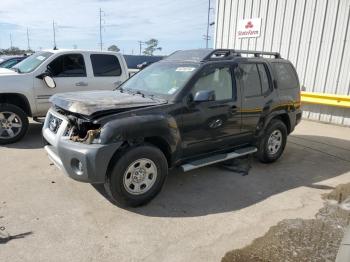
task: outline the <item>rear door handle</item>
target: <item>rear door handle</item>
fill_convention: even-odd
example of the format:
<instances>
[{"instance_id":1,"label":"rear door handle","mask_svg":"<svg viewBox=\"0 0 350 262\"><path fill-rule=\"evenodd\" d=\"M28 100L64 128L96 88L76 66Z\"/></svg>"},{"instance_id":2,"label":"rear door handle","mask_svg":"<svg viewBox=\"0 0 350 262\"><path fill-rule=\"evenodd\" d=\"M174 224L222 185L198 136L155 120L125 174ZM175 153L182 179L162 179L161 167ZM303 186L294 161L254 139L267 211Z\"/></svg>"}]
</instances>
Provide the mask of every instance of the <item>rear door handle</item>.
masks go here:
<instances>
[{"instance_id":1,"label":"rear door handle","mask_svg":"<svg viewBox=\"0 0 350 262\"><path fill-rule=\"evenodd\" d=\"M238 107L236 106L232 106L230 109L231 114L232 113L236 113L238 111Z\"/></svg>"},{"instance_id":2,"label":"rear door handle","mask_svg":"<svg viewBox=\"0 0 350 262\"><path fill-rule=\"evenodd\" d=\"M83 81L75 83L76 86L88 86L88 83L86 82L81 82Z\"/></svg>"}]
</instances>

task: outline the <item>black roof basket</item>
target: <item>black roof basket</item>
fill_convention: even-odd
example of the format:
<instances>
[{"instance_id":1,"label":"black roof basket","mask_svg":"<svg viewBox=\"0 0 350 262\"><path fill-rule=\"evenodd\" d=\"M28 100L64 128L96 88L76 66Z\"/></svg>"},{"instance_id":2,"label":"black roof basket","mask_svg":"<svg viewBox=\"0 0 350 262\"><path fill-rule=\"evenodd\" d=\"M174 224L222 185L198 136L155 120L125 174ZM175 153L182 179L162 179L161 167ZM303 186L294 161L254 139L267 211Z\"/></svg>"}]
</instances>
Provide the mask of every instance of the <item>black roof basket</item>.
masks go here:
<instances>
[{"instance_id":1,"label":"black roof basket","mask_svg":"<svg viewBox=\"0 0 350 262\"><path fill-rule=\"evenodd\" d=\"M264 55L272 56L277 59L277 58L281 58L280 53L276 52L253 51L247 50L224 49L223 49L215 49L205 57L204 57L202 61L226 59L230 59L234 57L240 56L243 54L251 54L255 56L253 57L260 57Z\"/></svg>"}]
</instances>

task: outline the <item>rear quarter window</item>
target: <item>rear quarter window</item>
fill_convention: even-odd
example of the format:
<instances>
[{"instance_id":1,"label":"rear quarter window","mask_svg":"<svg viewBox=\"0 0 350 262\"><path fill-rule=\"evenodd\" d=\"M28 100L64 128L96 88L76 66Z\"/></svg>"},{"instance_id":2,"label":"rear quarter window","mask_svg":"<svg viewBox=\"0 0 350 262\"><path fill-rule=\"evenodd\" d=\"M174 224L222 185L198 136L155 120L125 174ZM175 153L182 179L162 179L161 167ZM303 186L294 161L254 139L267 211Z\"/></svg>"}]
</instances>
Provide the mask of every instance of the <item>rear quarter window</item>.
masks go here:
<instances>
[{"instance_id":1,"label":"rear quarter window","mask_svg":"<svg viewBox=\"0 0 350 262\"><path fill-rule=\"evenodd\" d=\"M121 67L118 59L115 55L101 54L93 54L89 57L91 57L91 61L93 69L93 72L95 77L114 76L120 76L122 73Z\"/></svg>"},{"instance_id":2,"label":"rear quarter window","mask_svg":"<svg viewBox=\"0 0 350 262\"><path fill-rule=\"evenodd\" d=\"M287 63L281 63L275 62L271 64L277 81L277 84L278 88L283 89L294 89L298 88L299 90L299 82L296 74L295 71L291 65Z\"/></svg>"}]
</instances>

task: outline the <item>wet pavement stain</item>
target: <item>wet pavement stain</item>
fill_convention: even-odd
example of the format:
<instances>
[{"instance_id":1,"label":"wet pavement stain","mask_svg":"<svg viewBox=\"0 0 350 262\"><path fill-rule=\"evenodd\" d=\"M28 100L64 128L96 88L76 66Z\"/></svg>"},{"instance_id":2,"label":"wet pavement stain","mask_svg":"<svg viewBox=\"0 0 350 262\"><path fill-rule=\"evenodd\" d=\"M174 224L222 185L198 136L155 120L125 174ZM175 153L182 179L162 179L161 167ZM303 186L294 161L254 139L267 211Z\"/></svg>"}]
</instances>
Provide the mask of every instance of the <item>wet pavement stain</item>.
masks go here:
<instances>
[{"instance_id":1,"label":"wet pavement stain","mask_svg":"<svg viewBox=\"0 0 350 262\"><path fill-rule=\"evenodd\" d=\"M283 261L287 262L334 261L336 257L344 232L350 221L350 183L337 186L332 192L322 195L326 201L324 207L319 210L314 219L291 219L283 220L276 225L271 227L265 235L256 239L249 245L241 249L237 249L229 252L223 257L222 262L278 262Z\"/></svg>"}]
</instances>

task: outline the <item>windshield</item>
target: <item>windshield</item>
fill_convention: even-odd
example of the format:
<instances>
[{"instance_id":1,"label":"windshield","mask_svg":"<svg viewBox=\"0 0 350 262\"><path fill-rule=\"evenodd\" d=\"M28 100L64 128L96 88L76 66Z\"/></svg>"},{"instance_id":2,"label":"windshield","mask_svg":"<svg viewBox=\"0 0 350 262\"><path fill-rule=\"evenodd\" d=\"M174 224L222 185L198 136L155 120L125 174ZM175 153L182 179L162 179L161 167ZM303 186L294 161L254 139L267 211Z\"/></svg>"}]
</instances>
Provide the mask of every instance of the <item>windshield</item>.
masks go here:
<instances>
[{"instance_id":1,"label":"windshield","mask_svg":"<svg viewBox=\"0 0 350 262\"><path fill-rule=\"evenodd\" d=\"M14 66L14 65L18 63L18 60L16 59L12 59L8 60L4 62L3 61L0 65L1 68L10 68Z\"/></svg>"},{"instance_id":2,"label":"windshield","mask_svg":"<svg viewBox=\"0 0 350 262\"><path fill-rule=\"evenodd\" d=\"M20 73L28 73L33 71L49 57L54 53L46 52L39 52L30 56L22 61L16 65L11 68L17 69L16 70Z\"/></svg>"},{"instance_id":3,"label":"windshield","mask_svg":"<svg viewBox=\"0 0 350 262\"><path fill-rule=\"evenodd\" d=\"M152 64L136 74L121 86L122 89L154 95L166 96L170 96L174 94L183 87L188 80L193 74L199 66L198 64L189 64L169 63L165 63L161 62Z\"/></svg>"}]
</instances>

